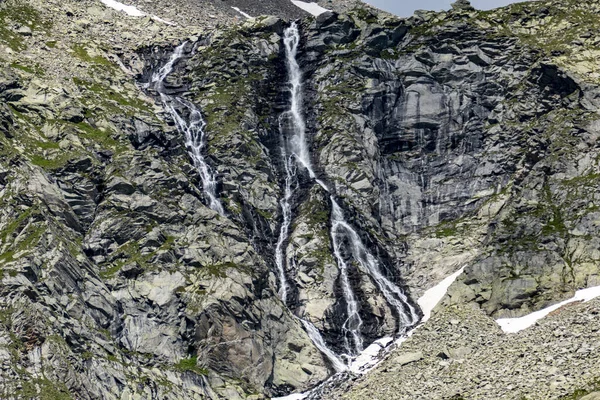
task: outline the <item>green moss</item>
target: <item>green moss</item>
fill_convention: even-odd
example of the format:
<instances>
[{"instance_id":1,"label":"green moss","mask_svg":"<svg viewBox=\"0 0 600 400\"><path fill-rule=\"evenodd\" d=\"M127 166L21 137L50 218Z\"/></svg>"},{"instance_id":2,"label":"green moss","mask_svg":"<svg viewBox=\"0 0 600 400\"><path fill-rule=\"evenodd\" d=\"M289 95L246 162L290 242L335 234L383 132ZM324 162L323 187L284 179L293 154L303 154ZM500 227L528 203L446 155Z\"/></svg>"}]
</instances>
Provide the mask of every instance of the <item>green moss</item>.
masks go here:
<instances>
[{"instance_id":1,"label":"green moss","mask_svg":"<svg viewBox=\"0 0 600 400\"><path fill-rule=\"evenodd\" d=\"M43 31L47 32L51 29L51 25L48 21L44 20L38 10L22 1L14 0L10 1L0 2L0 41L7 45L14 51L24 51L27 47L23 37L11 29L15 25L27 26L33 31Z\"/></svg>"},{"instance_id":2,"label":"green moss","mask_svg":"<svg viewBox=\"0 0 600 400\"><path fill-rule=\"evenodd\" d=\"M600 379L595 379L587 385L587 388L576 389L574 392L568 395L562 397L558 400L578 400L587 395L596 392L600 391Z\"/></svg>"},{"instance_id":3,"label":"green moss","mask_svg":"<svg viewBox=\"0 0 600 400\"><path fill-rule=\"evenodd\" d=\"M45 73L43 69L37 64L32 66L26 65L21 64L16 62L14 62L9 65L13 68L26 72L26 73L38 76L43 76Z\"/></svg>"},{"instance_id":4,"label":"green moss","mask_svg":"<svg viewBox=\"0 0 600 400\"><path fill-rule=\"evenodd\" d=\"M90 106L99 102L106 110L112 113L123 113L130 116L134 116L141 111L149 113L153 113L149 105L144 101L136 97L128 97L115 91L109 87L98 82L86 80L75 77L73 81L80 89L84 95L88 95L91 101L88 100Z\"/></svg>"},{"instance_id":5,"label":"green moss","mask_svg":"<svg viewBox=\"0 0 600 400\"><path fill-rule=\"evenodd\" d=\"M231 268L237 269L241 268L237 264L230 262L224 262L226 263L207 265L202 268L206 272L211 276L221 278L225 278L227 275L227 270Z\"/></svg>"},{"instance_id":6,"label":"green moss","mask_svg":"<svg viewBox=\"0 0 600 400\"><path fill-rule=\"evenodd\" d=\"M24 211L20 214L0 232L0 238L2 241L2 243L6 243L9 237L13 235L17 229L21 227L26 219L30 218L36 209L33 206Z\"/></svg>"},{"instance_id":7,"label":"green moss","mask_svg":"<svg viewBox=\"0 0 600 400\"><path fill-rule=\"evenodd\" d=\"M186 371L193 372L199 375L208 375L208 370L197 366L197 357L192 357L180 360L180 362L174 365L174 368L179 371Z\"/></svg>"},{"instance_id":8,"label":"green moss","mask_svg":"<svg viewBox=\"0 0 600 400\"><path fill-rule=\"evenodd\" d=\"M273 215L271 212L264 210L260 209L256 209L256 212L265 219L265 220L270 221L273 219Z\"/></svg>"},{"instance_id":9,"label":"green moss","mask_svg":"<svg viewBox=\"0 0 600 400\"><path fill-rule=\"evenodd\" d=\"M82 44L76 44L71 47L71 49L76 57L85 62L95 64L112 69L116 69L116 66L111 62L105 58L101 56L90 56L86 49Z\"/></svg>"},{"instance_id":10,"label":"green moss","mask_svg":"<svg viewBox=\"0 0 600 400\"><path fill-rule=\"evenodd\" d=\"M46 229L42 226L43 227L31 228L25 237L20 239L16 246L13 245L10 250L5 252L0 255L0 263L4 262L8 262L14 260L14 255L31 249L36 246Z\"/></svg>"},{"instance_id":11,"label":"green moss","mask_svg":"<svg viewBox=\"0 0 600 400\"><path fill-rule=\"evenodd\" d=\"M16 391L17 398L47 400L71 400L72 398L65 385L51 382L48 378L39 378L35 379L27 380L22 379L22 387Z\"/></svg>"},{"instance_id":12,"label":"green moss","mask_svg":"<svg viewBox=\"0 0 600 400\"><path fill-rule=\"evenodd\" d=\"M44 169L50 170L54 170L64 166L71 158L71 154L67 153L63 153L62 155L52 159L49 159L44 156L39 155L35 155L31 156L30 161L31 159L32 164L36 165Z\"/></svg>"}]
</instances>

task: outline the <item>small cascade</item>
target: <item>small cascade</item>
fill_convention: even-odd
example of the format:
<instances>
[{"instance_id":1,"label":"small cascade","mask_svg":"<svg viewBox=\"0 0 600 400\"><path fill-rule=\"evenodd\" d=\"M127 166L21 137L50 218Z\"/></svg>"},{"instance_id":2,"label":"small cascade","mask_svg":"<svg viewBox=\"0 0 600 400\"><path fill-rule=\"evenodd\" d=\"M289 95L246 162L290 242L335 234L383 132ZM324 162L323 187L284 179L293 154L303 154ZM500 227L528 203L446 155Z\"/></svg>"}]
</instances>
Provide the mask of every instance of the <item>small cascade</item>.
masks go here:
<instances>
[{"instance_id":1,"label":"small cascade","mask_svg":"<svg viewBox=\"0 0 600 400\"><path fill-rule=\"evenodd\" d=\"M334 255L336 259L340 273L340 278L346 304L347 318L342 327L344 335L345 346L346 350L349 355L357 355L363 348L363 340L360 332L363 322L360 316L358 305L351 286L348 275L348 266L341 252L342 242L343 238L340 234L339 227L341 223L336 217L336 208L339 208L333 199L331 199L334 210L332 214L332 218L331 235ZM349 335L352 341L349 341Z\"/></svg>"},{"instance_id":2,"label":"small cascade","mask_svg":"<svg viewBox=\"0 0 600 400\"><path fill-rule=\"evenodd\" d=\"M328 358L336 372L341 372L347 370L347 365L328 347L323 338L321 334L318 330L313 324L308 321L303 319L299 319L302 323L308 335L311 339L317 348Z\"/></svg>"},{"instance_id":3,"label":"small cascade","mask_svg":"<svg viewBox=\"0 0 600 400\"><path fill-rule=\"evenodd\" d=\"M167 77L172 71L174 66L183 55L186 43L184 42L174 50L167 63L152 75L151 84L154 89L159 93L166 110L170 113L178 129L185 137L187 150L193 163L201 178L203 190L208 200L208 206L215 211L222 215L225 215L225 211L217 195L217 182L215 176L203 155L206 149L206 135L204 129L206 124L199 109L192 103L180 97L172 96L166 94L164 82ZM187 119L177 110L176 106L182 107L186 109L189 115Z\"/></svg>"},{"instance_id":4,"label":"small cascade","mask_svg":"<svg viewBox=\"0 0 600 400\"><path fill-rule=\"evenodd\" d=\"M290 139L290 150L300 164L308 171L311 178L315 180L316 176L313 169L310 157L310 153L306 139L306 127L302 111L303 98L302 97L302 74L297 61L297 53L300 40L299 30L295 21L284 31L284 41L286 56L286 63L288 72L290 89L291 94L290 99L290 108L287 112L292 120L293 135Z\"/></svg>"},{"instance_id":5,"label":"small cascade","mask_svg":"<svg viewBox=\"0 0 600 400\"><path fill-rule=\"evenodd\" d=\"M284 148L282 148L282 155L285 161L284 166L286 173L284 195L280 202L283 220L281 225L275 253L275 259L278 270L280 287L279 290L279 295L283 303L286 304L287 300L288 285L286 275L286 270L285 247L289 233L289 229L292 221L292 216L291 203L294 191L292 186L295 179L296 169L291 156L287 156Z\"/></svg>"},{"instance_id":6,"label":"small cascade","mask_svg":"<svg viewBox=\"0 0 600 400\"><path fill-rule=\"evenodd\" d=\"M419 316L415 309L409 302L407 297L400 288L384 276L379 267L378 260L367 249L360 238L358 234L345 220L343 212L341 208L331 195L332 211L332 235L335 241L340 242L340 236L345 236L350 243L350 249L353 257L358 263L364 273L368 274L377 286L390 306L396 310L399 320L399 333L405 333L406 329L418 322Z\"/></svg>"}]
</instances>

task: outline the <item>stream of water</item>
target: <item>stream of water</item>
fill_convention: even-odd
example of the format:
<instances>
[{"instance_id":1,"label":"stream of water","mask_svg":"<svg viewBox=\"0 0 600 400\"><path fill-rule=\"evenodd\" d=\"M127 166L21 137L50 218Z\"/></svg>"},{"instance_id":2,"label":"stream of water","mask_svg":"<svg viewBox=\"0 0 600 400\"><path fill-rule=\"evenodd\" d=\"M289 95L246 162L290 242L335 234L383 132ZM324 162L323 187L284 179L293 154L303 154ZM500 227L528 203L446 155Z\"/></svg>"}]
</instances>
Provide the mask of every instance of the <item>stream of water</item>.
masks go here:
<instances>
[{"instance_id":1,"label":"stream of water","mask_svg":"<svg viewBox=\"0 0 600 400\"><path fill-rule=\"evenodd\" d=\"M305 329L315 344L334 366L340 358L345 358L349 362L363 350L364 340L361 331L363 321L360 315L361 299L357 299L350 282L349 271L351 267L349 262L354 261L361 272L369 276L398 317L398 333L403 333L418 321L418 314L401 289L388 279L382 272L377 258L369 252L356 231L346 220L342 208L327 185L323 181L318 179L312 164L310 150L306 136L306 124L303 114L302 81L302 72L297 61L298 49L300 42L300 33L296 23L292 23L284 32L284 40L290 97L290 108L280 117L280 130L282 146L281 155L286 174L284 196L280 201L283 218L276 249L276 261L279 277L279 295L286 303L290 286L287 275L296 271L290 271L285 253L292 219L292 203L298 183L298 169L305 169L312 180L330 194L331 210L331 222L330 235L334 254L339 270L340 282L346 308L346 319L343 325L345 355L338 355L329 348L316 328L307 321L302 320Z\"/></svg>"},{"instance_id":2,"label":"stream of water","mask_svg":"<svg viewBox=\"0 0 600 400\"><path fill-rule=\"evenodd\" d=\"M204 156L206 149L206 135L204 129L206 125L201 112L194 104L180 97L167 95L165 85L165 80L169 74L173 71L174 66L183 55L186 43L184 42L174 50L167 63L152 75L151 86L159 93L165 108L174 120L178 130L185 136L185 144L193 164L198 172L201 179L203 189L209 207L220 214L225 216L225 211L217 195L217 180L211 168L207 162ZM182 108L186 110L188 115L186 119L177 109Z\"/></svg>"}]
</instances>

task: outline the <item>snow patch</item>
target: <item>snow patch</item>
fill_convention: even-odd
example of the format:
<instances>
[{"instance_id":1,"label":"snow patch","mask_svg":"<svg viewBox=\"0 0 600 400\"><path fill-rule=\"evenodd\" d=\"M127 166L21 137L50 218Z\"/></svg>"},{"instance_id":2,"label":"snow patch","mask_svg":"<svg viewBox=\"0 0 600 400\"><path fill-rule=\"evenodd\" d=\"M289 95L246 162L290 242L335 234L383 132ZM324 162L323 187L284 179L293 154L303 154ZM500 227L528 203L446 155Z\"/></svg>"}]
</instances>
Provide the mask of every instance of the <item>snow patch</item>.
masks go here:
<instances>
[{"instance_id":1,"label":"snow patch","mask_svg":"<svg viewBox=\"0 0 600 400\"><path fill-rule=\"evenodd\" d=\"M141 17L145 16L146 14L133 6L126 5L117 1L111 0L99 0L108 7L112 8L116 10L124 12L128 15L132 16Z\"/></svg>"},{"instance_id":2,"label":"snow patch","mask_svg":"<svg viewBox=\"0 0 600 400\"><path fill-rule=\"evenodd\" d=\"M465 267L464 266L459 270L442 280L439 284L426 291L417 301L423 313L423 317L421 321L421 324L427 321L430 317L432 311L435 307L443 298L446 294L450 286L463 271Z\"/></svg>"},{"instance_id":3,"label":"snow patch","mask_svg":"<svg viewBox=\"0 0 600 400\"><path fill-rule=\"evenodd\" d=\"M320 6L316 3L310 2L312 3L309 3L297 0L291 0L292 3L298 7L311 14L314 16L318 16L323 13L331 11L327 9Z\"/></svg>"},{"instance_id":4,"label":"snow patch","mask_svg":"<svg viewBox=\"0 0 600 400\"><path fill-rule=\"evenodd\" d=\"M375 368L391 350L399 348L401 344L405 341L425 322L430 318L431 312L447 293L449 287L464 270L465 266L444 279L438 284L424 293L417 301L423 312L423 317L419 324L404 335L395 340L389 337L382 338L374 342L358 355L349 366L349 370L354 373L362 375ZM271 400L303 400L319 387L318 386L303 393L295 393L284 397L274 398ZM598 295L600 297L600 288Z\"/></svg>"},{"instance_id":5,"label":"snow patch","mask_svg":"<svg viewBox=\"0 0 600 400\"><path fill-rule=\"evenodd\" d=\"M364 374L369 371L377 365L381 359L381 353L394 339L390 337L385 337L374 342L364 350L354 359L349 368L351 372L358 374Z\"/></svg>"},{"instance_id":6,"label":"snow patch","mask_svg":"<svg viewBox=\"0 0 600 400\"><path fill-rule=\"evenodd\" d=\"M273 398L270 400L302 400L306 398L311 392L312 391L307 391L309 392L300 393L296 393L288 395L288 396Z\"/></svg>"},{"instance_id":7,"label":"snow patch","mask_svg":"<svg viewBox=\"0 0 600 400\"><path fill-rule=\"evenodd\" d=\"M237 7L232 7L234 6L230 7L239 13L243 16L248 19L252 19L254 17L252 17L248 14L242 11Z\"/></svg>"},{"instance_id":8,"label":"snow patch","mask_svg":"<svg viewBox=\"0 0 600 400\"><path fill-rule=\"evenodd\" d=\"M586 302L598 297L600 297L600 286L597 286L577 291L574 297L554 305L521 317L515 318L505 318L497 319L496 322L505 333L516 333L533 325L539 320L543 318L552 312L567 304L581 301Z\"/></svg>"},{"instance_id":9,"label":"snow patch","mask_svg":"<svg viewBox=\"0 0 600 400\"><path fill-rule=\"evenodd\" d=\"M175 25L174 23L164 20L157 16L153 15L149 15L134 6L127 5L114 0L100 0L103 4L110 8L120 11L125 12L127 15L135 17L143 17L148 15L151 18L159 22L164 23L170 25Z\"/></svg>"}]
</instances>

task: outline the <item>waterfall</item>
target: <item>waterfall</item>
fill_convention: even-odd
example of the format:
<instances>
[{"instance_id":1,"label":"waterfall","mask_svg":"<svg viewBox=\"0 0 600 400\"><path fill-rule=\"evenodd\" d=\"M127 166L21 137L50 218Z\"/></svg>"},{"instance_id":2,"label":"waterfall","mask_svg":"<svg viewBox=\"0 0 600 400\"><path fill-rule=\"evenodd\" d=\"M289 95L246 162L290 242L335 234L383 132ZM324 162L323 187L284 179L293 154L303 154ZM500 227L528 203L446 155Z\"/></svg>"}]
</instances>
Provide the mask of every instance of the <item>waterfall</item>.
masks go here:
<instances>
[{"instance_id":1,"label":"waterfall","mask_svg":"<svg viewBox=\"0 0 600 400\"><path fill-rule=\"evenodd\" d=\"M341 208L331 195L332 211L332 234L335 242L341 239L334 239L340 235L344 235L350 241L350 249L353 257L358 263L364 273L368 274L377 286L390 306L396 310L399 320L399 333L404 333L406 329L418 322L419 316L415 309L409 302L407 297L400 288L384 276L380 269L377 259L370 253L362 242L358 234L345 220L343 212Z\"/></svg>"},{"instance_id":2,"label":"waterfall","mask_svg":"<svg viewBox=\"0 0 600 400\"><path fill-rule=\"evenodd\" d=\"M363 340L360 332L363 322L359 314L358 305L351 286L348 275L348 267L344 258L341 253L342 238L338 229L341 223L336 215L340 212L336 202L331 198L333 210L332 215L332 219L331 234L333 250L339 269L343 293L346 302L347 318L342 327L344 334L345 345L347 352L351 355L357 355L363 348ZM349 341L348 334L352 338L352 342Z\"/></svg>"},{"instance_id":3,"label":"waterfall","mask_svg":"<svg viewBox=\"0 0 600 400\"><path fill-rule=\"evenodd\" d=\"M291 94L290 99L290 109L286 112L292 117L292 122L293 134L290 140L291 151L298 161L308 172L312 179L316 178L310 158L310 153L306 139L306 128L302 111L302 106L303 102L302 95L302 74L297 61L297 53L300 40L300 35L297 25L294 21L284 32L284 41L286 57L286 63L288 72L290 89Z\"/></svg>"},{"instance_id":4,"label":"waterfall","mask_svg":"<svg viewBox=\"0 0 600 400\"><path fill-rule=\"evenodd\" d=\"M174 50L167 63L152 75L151 83L153 88L159 93L166 110L168 111L175 122L177 128L185 137L185 144L193 164L200 176L203 190L208 200L209 207L220 214L225 216L225 211L217 195L217 182L211 168L206 161L204 155L206 148L206 136L204 128L206 124L199 109L192 103L182 98L175 96L171 96L166 93L164 82L167 77L172 71L174 66L183 55L186 42L184 42ZM176 105L185 108L190 116L186 119L177 110Z\"/></svg>"},{"instance_id":5,"label":"waterfall","mask_svg":"<svg viewBox=\"0 0 600 400\"><path fill-rule=\"evenodd\" d=\"M280 202L283 220L281 226L275 252L275 260L279 277L279 295L285 305L287 298L289 286L286 276L286 268L287 264L285 249L289 235L289 230L292 220L292 203L295 190L298 186L297 171L297 163L308 171L311 178L316 179L310 160L310 154L306 140L306 129L304 119L302 115L302 75L296 58L300 37L297 25L294 21L284 32L284 42L286 53L286 62L289 80L290 102L289 110L285 111L280 117L280 137L282 145L281 152L285 174L285 180L284 195ZM313 324L306 320L299 318L309 337L314 344L331 363L337 373L348 369L345 364L335 352L328 347L324 339L318 330ZM286 128L290 130L290 134L286 134Z\"/></svg>"},{"instance_id":6,"label":"waterfall","mask_svg":"<svg viewBox=\"0 0 600 400\"><path fill-rule=\"evenodd\" d=\"M289 286L286 276L285 244L288 238L292 217L291 203L297 183L297 166L304 167L312 180L330 194L331 210L331 221L330 234L334 256L338 265L340 282L346 306L346 319L342 327L346 356L350 358L359 354L363 349L363 338L361 332L363 324L360 314L360 303L353 291L348 272L352 260L362 273L369 276L389 305L397 315L398 333L405 333L406 329L416 323L419 317L415 309L409 302L403 291L387 278L382 272L377 258L369 252L356 231L346 220L343 211L325 182L318 179L312 165L309 146L306 137L306 126L302 111L303 107L302 90L302 74L297 61L297 56L300 36L297 24L293 22L284 32L284 41L290 94L290 108L280 117L280 133L283 147L281 152L286 175L284 196L280 202L282 210L283 220L276 249L276 260L280 283L279 294L285 303ZM307 321L301 319L305 329L315 345L332 363L337 371L340 366L336 363L340 358L326 344L317 328ZM289 122L287 136L282 120Z\"/></svg>"},{"instance_id":7,"label":"waterfall","mask_svg":"<svg viewBox=\"0 0 600 400\"><path fill-rule=\"evenodd\" d=\"M308 321L303 319L299 319L302 323L309 336L315 345L330 361L332 365L336 372L341 372L347 370L347 365L328 347L319 331L313 324Z\"/></svg>"},{"instance_id":8,"label":"waterfall","mask_svg":"<svg viewBox=\"0 0 600 400\"><path fill-rule=\"evenodd\" d=\"M285 305L287 301L288 286L286 275L286 268L285 247L288 238L292 217L291 203L293 195L292 181L294 180L296 169L291 156L287 156L285 148L281 148L282 156L284 160L284 166L286 174L285 183L284 196L280 201L283 219L276 247L275 258L279 276L279 281L280 285L279 292L280 298Z\"/></svg>"}]
</instances>

